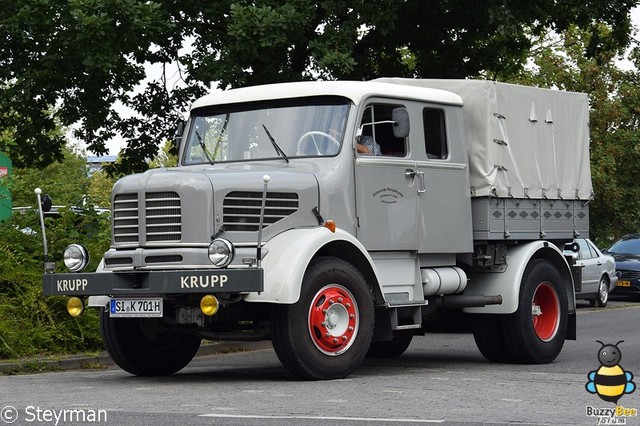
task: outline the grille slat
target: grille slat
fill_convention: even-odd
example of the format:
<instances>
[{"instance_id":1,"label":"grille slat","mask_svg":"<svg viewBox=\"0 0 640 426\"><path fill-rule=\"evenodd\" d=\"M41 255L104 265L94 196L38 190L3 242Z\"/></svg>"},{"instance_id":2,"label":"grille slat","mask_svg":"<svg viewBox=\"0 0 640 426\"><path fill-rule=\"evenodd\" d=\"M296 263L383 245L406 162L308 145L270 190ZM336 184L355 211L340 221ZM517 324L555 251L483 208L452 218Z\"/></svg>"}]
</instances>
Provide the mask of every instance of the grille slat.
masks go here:
<instances>
[{"instance_id":1,"label":"grille slat","mask_svg":"<svg viewBox=\"0 0 640 426\"><path fill-rule=\"evenodd\" d=\"M258 231L260 214L262 202L262 192L236 191L227 194L223 202L223 224L228 231L254 232ZM299 205L298 195L294 193L268 192L265 201L265 206L264 227L273 224L298 211Z\"/></svg>"}]
</instances>

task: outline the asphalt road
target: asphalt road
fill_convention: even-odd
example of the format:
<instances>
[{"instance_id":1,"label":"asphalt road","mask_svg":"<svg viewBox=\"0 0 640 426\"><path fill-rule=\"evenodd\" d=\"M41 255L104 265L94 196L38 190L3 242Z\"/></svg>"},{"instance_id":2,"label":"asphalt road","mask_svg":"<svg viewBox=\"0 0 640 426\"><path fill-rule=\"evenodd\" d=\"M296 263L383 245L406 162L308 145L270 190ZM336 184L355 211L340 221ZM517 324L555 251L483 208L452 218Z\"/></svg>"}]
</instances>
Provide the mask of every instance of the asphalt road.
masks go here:
<instances>
[{"instance_id":1,"label":"asphalt road","mask_svg":"<svg viewBox=\"0 0 640 426\"><path fill-rule=\"evenodd\" d=\"M513 365L488 363L478 352L472 336L459 327L457 332L439 332L416 338L403 356L392 360L366 360L359 370L346 379L323 382L297 382L280 364L272 349L198 357L186 368L175 376L159 378L139 378L115 368L103 370L81 370L0 377L0 425L12 421L14 425L55 424L84 424L135 425L147 424L158 425L361 425L438 424L529 425L595 425L600 418L586 415L590 409L617 407L586 391L587 374L601 366L596 355L601 346L596 340L615 344L622 339L620 367L640 377L640 334L637 330L637 320L640 316L640 304L614 300L607 309L593 309L581 302L578 315L578 341L568 341L556 361L547 365ZM633 393L621 396L618 405L630 409L640 409L640 390L636 389ZM620 424L640 424L640 416L613 417Z\"/></svg>"}]
</instances>

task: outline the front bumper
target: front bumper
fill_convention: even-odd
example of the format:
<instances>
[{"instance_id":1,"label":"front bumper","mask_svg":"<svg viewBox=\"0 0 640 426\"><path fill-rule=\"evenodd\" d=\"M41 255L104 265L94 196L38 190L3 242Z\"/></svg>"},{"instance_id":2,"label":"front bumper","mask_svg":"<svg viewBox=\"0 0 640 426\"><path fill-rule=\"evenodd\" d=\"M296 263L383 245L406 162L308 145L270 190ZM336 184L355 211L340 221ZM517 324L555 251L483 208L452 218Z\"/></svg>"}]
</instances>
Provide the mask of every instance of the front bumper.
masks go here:
<instances>
[{"instance_id":1,"label":"front bumper","mask_svg":"<svg viewBox=\"0 0 640 426\"><path fill-rule=\"evenodd\" d=\"M636 278L626 278L622 275L618 280L614 289L613 294L619 294L617 295L628 294L635 294L640 293L640 280Z\"/></svg>"},{"instance_id":2,"label":"front bumper","mask_svg":"<svg viewBox=\"0 0 640 426\"><path fill-rule=\"evenodd\" d=\"M152 271L113 272L103 273L43 274L43 295L52 295L83 296L114 295L128 295L132 296L174 294L205 293L239 293L260 292L264 290L263 270L259 268L244 268L240 269L224 269Z\"/></svg>"}]
</instances>

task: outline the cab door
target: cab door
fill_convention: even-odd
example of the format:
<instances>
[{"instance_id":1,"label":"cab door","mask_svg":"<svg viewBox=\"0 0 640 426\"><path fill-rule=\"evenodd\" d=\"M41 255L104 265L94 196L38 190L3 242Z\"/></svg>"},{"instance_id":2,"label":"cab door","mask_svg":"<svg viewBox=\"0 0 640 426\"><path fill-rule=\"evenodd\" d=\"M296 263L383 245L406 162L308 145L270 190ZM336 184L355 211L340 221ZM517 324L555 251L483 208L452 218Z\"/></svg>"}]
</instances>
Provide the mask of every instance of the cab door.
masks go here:
<instances>
[{"instance_id":1,"label":"cab door","mask_svg":"<svg viewBox=\"0 0 640 426\"><path fill-rule=\"evenodd\" d=\"M417 191L417 224L416 228L418 252L422 254L469 253L473 251L471 200L467 152L464 141L462 108L458 106L436 105L425 104L412 109L411 126L411 146L412 158L416 163Z\"/></svg>"},{"instance_id":2,"label":"cab door","mask_svg":"<svg viewBox=\"0 0 640 426\"><path fill-rule=\"evenodd\" d=\"M384 121L391 121L392 109L399 107L404 107L403 103L372 99L359 112L359 125L362 129L362 136L358 144L358 151L363 151L365 143L373 147L366 152L356 153L355 165L356 187L356 203L358 220L357 237L369 251L396 251L400 250L415 251L418 245L416 212L418 195L415 163L408 148L409 138L396 138L393 134L392 124Z\"/></svg>"}]
</instances>

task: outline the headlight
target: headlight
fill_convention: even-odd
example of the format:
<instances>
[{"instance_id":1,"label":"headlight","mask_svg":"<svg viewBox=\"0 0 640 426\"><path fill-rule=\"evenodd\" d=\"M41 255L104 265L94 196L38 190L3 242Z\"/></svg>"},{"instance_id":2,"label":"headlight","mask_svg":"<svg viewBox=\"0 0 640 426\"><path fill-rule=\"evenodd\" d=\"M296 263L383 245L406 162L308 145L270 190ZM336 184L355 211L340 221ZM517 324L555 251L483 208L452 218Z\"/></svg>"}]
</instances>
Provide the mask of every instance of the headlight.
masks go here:
<instances>
[{"instance_id":1,"label":"headlight","mask_svg":"<svg viewBox=\"0 0 640 426\"><path fill-rule=\"evenodd\" d=\"M70 244L65 250L63 256L65 265L70 271L75 272L80 271L86 267L89 262L89 255L87 250L83 246L76 244Z\"/></svg>"},{"instance_id":2,"label":"headlight","mask_svg":"<svg viewBox=\"0 0 640 426\"><path fill-rule=\"evenodd\" d=\"M208 255L210 260L214 266L221 268L228 266L232 262L235 252L234 246L227 240L219 238L221 239L215 239L210 245L208 249Z\"/></svg>"}]
</instances>

